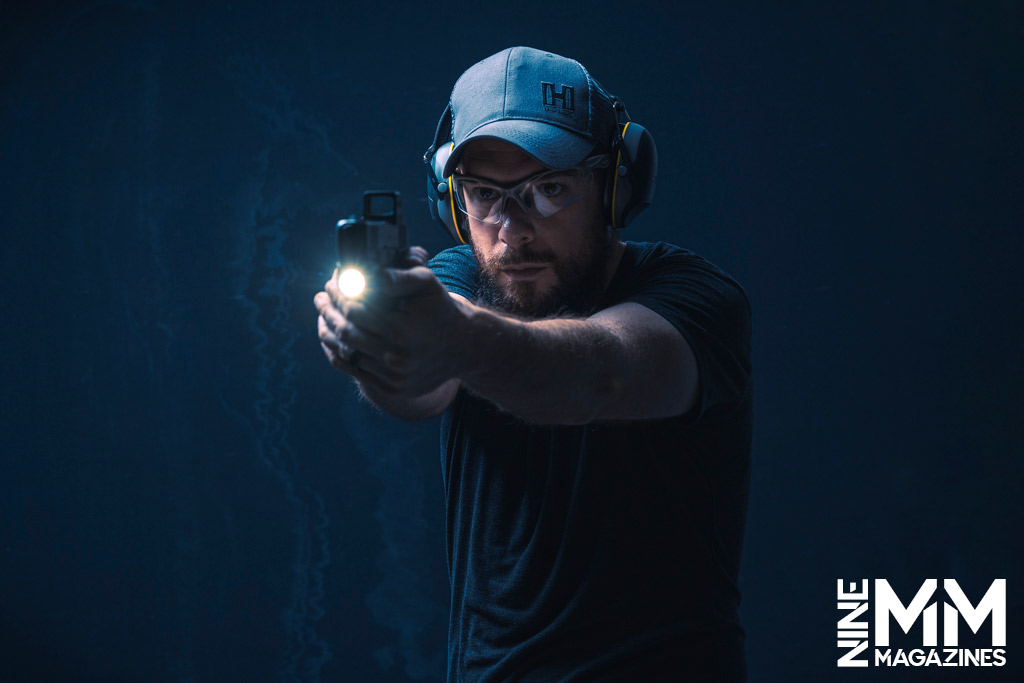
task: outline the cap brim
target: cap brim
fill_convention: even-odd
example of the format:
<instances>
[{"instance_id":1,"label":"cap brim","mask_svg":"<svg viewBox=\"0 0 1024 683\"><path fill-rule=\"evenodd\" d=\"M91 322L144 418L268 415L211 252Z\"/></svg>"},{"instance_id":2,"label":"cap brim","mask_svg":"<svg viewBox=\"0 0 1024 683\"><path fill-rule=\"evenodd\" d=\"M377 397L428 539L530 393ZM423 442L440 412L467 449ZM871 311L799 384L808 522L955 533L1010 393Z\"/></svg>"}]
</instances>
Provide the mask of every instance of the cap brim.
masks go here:
<instances>
[{"instance_id":1,"label":"cap brim","mask_svg":"<svg viewBox=\"0 0 1024 683\"><path fill-rule=\"evenodd\" d=\"M485 124L472 132L453 149L443 171L445 178L452 175L467 144L477 139L488 138L506 141L522 149L539 162L552 169L570 168L581 162L597 143L560 127L546 123L528 120L502 120Z\"/></svg>"}]
</instances>

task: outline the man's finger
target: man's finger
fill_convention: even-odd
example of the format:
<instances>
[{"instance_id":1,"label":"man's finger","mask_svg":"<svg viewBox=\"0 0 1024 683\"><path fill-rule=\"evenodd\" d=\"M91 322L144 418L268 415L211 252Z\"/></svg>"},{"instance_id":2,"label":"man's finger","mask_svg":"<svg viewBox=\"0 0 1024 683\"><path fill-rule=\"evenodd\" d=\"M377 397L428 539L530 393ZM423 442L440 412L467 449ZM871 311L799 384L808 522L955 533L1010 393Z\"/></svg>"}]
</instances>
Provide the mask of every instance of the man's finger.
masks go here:
<instances>
[{"instance_id":1,"label":"man's finger","mask_svg":"<svg viewBox=\"0 0 1024 683\"><path fill-rule=\"evenodd\" d=\"M388 338L391 331L390 327L381 312L376 309L365 306L360 303L350 303L348 307L346 319L364 331L379 338Z\"/></svg>"},{"instance_id":2,"label":"man's finger","mask_svg":"<svg viewBox=\"0 0 1024 683\"><path fill-rule=\"evenodd\" d=\"M340 347L341 343L332 329L328 325L324 317L322 315L318 317L318 336L322 344L325 344L334 349L340 353Z\"/></svg>"},{"instance_id":3,"label":"man's finger","mask_svg":"<svg viewBox=\"0 0 1024 683\"><path fill-rule=\"evenodd\" d=\"M320 318L323 319L329 329L335 333L346 324L346 318L329 302L320 308Z\"/></svg>"},{"instance_id":4,"label":"man's finger","mask_svg":"<svg viewBox=\"0 0 1024 683\"><path fill-rule=\"evenodd\" d=\"M408 268L413 268L419 266L426 266L429 260L429 254L426 249L420 246L413 246L408 248L403 255L402 262L403 267Z\"/></svg>"},{"instance_id":5,"label":"man's finger","mask_svg":"<svg viewBox=\"0 0 1024 683\"><path fill-rule=\"evenodd\" d=\"M388 269L382 270L381 287L384 293L390 297L404 297L427 293L436 285L437 281L432 271L424 266L418 266L408 270Z\"/></svg>"},{"instance_id":6,"label":"man's finger","mask_svg":"<svg viewBox=\"0 0 1024 683\"><path fill-rule=\"evenodd\" d=\"M328 295L331 302L338 310L343 309L346 300L338 288L336 278L332 277L325 285L325 290Z\"/></svg>"},{"instance_id":7,"label":"man's finger","mask_svg":"<svg viewBox=\"0 0 1024 683\"><path fill-rule=\"evenodd\" d=\"M327 358L333 367L343 369L339 367L339 361L342 361L342 355L339 349L332 346L325 341L321 340L320 344Z\"/></svg>"},{"instance_id":8,"label":"man's finger","mask_svg":"<svg viewBox=\"0 0 1024 683\"><path fill-rule=\"evenodd\" d=\"M369 379L374 381L376 386L387 386L393 392L403 379L401 375L385 365L377 358L355 350L349 357L349 365L357 369L357 378L361 381Z\"/></svg>"},{"instance_id":9,"label":"man's finger","mask_svg":"<svg viewBox=\"0 0 1024 683\"><path fill-rule=\"evenodd\" d=\"M391 350L391 345L387 340L372 334L359 327L355 322L351 321L338 330L338 337L343 344L369 357L376 359L382 358L385 353Z\"/></svg>"},{"instance_id":10,"label":"man's finger","mask_svg":"<svg viewBox=\"0 0 1024 683\"><path fill-rule=\"evenodd\" d=\"M351 376L363 384L371 385L374 390L391 395L397 393L402 377L376 359L355 349L345 352L333 349L325 344L321 344L333 367Z\"/></svg>"},{"instance_id":11,"label":"man's finger","mask_svg":"<svg viewBox=\"0 0 1024 683\"><path fill-rule=\"evenodd\" d=\"M333 307L333 305L329 296L326 292L322 291L315 294L313 303L315 307L320 314L323 315L325 311Z\"/></svg>"},{"instance_id":12,"label":"man's finger","mask_svg":"<svg viewBox=\"0 0 1024 683\"><path fill-rule=\"evenodd\" d=\"M333 348L327 344L321 341L321 346L332 367L349 375L355 377L357 370L351 366L346 358L346 354L339 349Z\"/></svg>"},{"instance_id":13,"label":"man's finger","mask_svg":"<svg viewBox=\"0 0 1024 683\"><path fill-rule=\"evenodd\" d=\"M347 319L344 310L336 307L334 303L325 292L320 292L314 298L314 302L321 316L326 322L328 326L332 331L336 331L345 325ZM346 306L351 304L348 302Z\"/></svg>"}]
</instances>

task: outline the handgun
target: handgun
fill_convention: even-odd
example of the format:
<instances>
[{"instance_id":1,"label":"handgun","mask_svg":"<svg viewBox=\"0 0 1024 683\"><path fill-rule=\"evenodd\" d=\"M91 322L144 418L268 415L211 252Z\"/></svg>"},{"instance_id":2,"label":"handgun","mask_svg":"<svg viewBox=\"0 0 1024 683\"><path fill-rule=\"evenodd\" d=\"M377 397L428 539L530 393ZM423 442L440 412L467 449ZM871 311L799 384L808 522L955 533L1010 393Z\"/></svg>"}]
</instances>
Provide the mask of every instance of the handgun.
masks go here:
<instances>
[{"instance_id":1,"label":"handgun","mask_svg":"<svg viewBox=\"0 0 1024 683\"><path fill-rule=\"evenodd\" d=\"M364 191L362 213L337 221L336 230L338 259L337 266L339 290L348 298L372 297L373 281L380 269L401 266L401 260L407 247L407 229L401 207L401 200L399 191Z\"/></svg>"}]
</instances>

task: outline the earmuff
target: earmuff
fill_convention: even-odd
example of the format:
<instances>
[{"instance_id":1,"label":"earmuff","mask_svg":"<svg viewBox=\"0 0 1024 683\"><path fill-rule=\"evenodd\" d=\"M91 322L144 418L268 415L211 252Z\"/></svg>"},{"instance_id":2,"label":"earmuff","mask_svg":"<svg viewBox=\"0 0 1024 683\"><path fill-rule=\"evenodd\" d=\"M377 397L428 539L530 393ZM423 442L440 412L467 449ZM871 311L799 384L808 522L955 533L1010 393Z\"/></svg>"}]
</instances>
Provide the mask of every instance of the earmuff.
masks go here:
<instances>
[{"instance_id":1,"label":"earmuff","mask_svg":"<svg viewBox=\"0 0 1024 683\"><path fill-rule=\"evenodd\" d=\"M444 177L443 171L454 147L454 142L450 140L452 123L451 106L446 107L438 124L433 142L424 155L424 160L428 167L427 178L428 183L427 198L432 217L441 225L455 241L461 244L469 244L468 227L465 217L455 203L452 177Z\"/></svg>"},{"instance_id":2,"label":"earmuff","mask_svg":"<svg viewBox=\"0 0 1024 683\"><path fill-rule=\"evenodd\" d=\"M631 121L620 99L613 98L616 114L616 136L612 143L610 155L613 165L609 171L605 189L604 203L607 221L616 229L625 228L637 215L651 204L655 188L658 162L656 146L652 135L645 127Z\"/></svg>"},{"instance_id":3,"label":"earmuff","mask_svg":"<svg viewBox=\"0 0 1024 683\"><path fill-rule=\"evenodd\" d=\"M613 98L616 115L616 135L610 142L610 158L613 165L609 167L603 198L606 221L616 229L624 228L642 211L650 205L654 194L657 171L657 152L653 137L649 131L639 124L632 122L620 100ZM427 198L432 216L457 243L469 244L468 225L466 219L455 203L452 178L443 176L444 168L454 148L454 143L451 139L452 114L450 104L442 114L432 143L423 156L427 167Z\"/></svg>"}]
</instances>

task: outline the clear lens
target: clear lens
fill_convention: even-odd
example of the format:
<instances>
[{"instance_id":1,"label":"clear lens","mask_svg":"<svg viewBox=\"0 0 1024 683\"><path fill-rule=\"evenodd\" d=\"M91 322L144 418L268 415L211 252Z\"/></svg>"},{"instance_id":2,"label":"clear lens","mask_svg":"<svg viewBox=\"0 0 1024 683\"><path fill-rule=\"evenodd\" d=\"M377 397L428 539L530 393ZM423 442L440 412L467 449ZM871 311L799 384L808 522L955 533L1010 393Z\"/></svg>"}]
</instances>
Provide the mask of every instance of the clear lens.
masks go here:
<instances>
[{"instance_id":1,"label":"clear lens","mask_svg":"<svg viewBox=\"0 0 1024 683\"><path fill-rule=\"evenodd\" d=\"M588 158L581 167L564 170L548 171L528 179L512 188L503 188L482 179L455 175L455 193L457 205L464 213L479 221L496 224L500 222L508 199L514 199L527 214L536 218L547 218L585 197L589 187L591 169L607 162L605 157L597 157L595 161Z\"/></svg>"}]
</instances>

